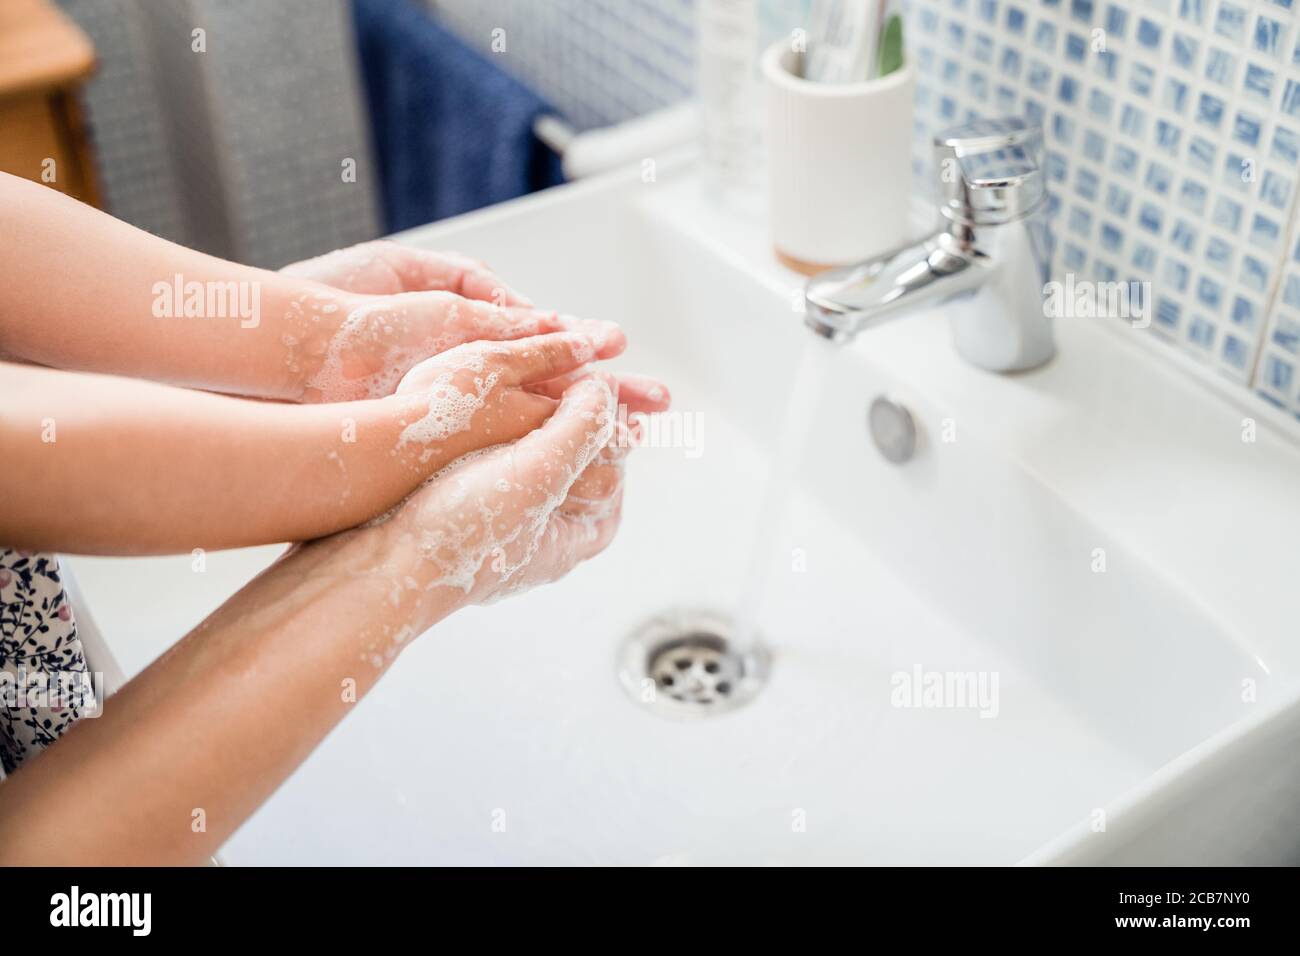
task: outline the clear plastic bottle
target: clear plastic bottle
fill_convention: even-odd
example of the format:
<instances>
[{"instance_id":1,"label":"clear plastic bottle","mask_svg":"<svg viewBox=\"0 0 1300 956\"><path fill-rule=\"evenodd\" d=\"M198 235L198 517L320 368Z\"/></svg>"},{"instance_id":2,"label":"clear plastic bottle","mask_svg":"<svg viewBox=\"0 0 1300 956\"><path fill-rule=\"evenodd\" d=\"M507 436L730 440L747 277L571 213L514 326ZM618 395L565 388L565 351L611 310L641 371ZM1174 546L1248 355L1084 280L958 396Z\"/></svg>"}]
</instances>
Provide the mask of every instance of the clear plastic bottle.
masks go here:
<instances>
[{"instance_id":1,"label":"clear plastic bottle","mask_svg":"<svg viewBox=\"0 0 1300 956\"><path fill-rule=\"evenodd\" d=\"M790 36L794 28L806 28L811 0L698 0L697 88L703 129L702 137L705 160L714 184L732 199L746 191L757 195L762 178L762 90L758 67L761 51L777 39Z\"/></svg>"},{"instance_id":2,"label":"clear plastic bottle","mask_svg":"<svg viewBox=\"0 0 1300 956\"><path fill-rule=\"evenodd\" d=\"M760 178L761 132L759 89L756 66L759 52L759 19L758 0L698 0L698 18L697 81L705 163L712 178L723 188L755 185Z\"/></svg>"}]
</instances>

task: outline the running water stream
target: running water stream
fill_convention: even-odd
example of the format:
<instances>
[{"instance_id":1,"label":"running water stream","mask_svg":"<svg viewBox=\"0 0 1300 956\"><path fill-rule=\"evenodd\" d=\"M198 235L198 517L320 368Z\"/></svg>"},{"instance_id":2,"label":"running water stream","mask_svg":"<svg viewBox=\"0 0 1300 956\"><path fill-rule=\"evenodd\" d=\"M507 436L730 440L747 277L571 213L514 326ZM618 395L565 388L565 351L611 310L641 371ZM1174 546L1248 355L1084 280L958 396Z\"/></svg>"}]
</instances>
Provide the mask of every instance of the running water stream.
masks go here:
<instances>
[{"instance_id":1,"label":"running water stream","mask_svg":"<svg viewBox=\"0 0 1300 956\"><path fill-rule=\"evenodd\" d=\"M735 628L732 651L740 656L749 656L759 639L758 618L787 521L789 505L797 475L804 457L807 439L829 369L840 346L817 335L809 334L798 361L781 422L756 520L756 531L747 572L735 616Z\"/></svg>"}]
</instances>

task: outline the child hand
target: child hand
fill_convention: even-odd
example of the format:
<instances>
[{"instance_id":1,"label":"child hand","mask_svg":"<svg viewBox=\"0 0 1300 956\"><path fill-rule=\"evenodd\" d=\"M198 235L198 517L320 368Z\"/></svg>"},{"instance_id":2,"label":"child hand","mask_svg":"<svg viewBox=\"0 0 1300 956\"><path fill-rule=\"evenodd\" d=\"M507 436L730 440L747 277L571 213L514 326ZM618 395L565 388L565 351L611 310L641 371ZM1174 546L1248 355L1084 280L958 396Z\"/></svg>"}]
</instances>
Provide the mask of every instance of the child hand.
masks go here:
<instances>
[{"instance_id":1,"label":"child hand","mask_svg":"<svg viewBox=\"0 0 1300 956\"><path fill-rule=\"evenodd\" d=\"M593 344L589 358L612 358L626 348L626 338L614 322L580 319L524 307L500 307L447 292L409 292L395 295L351 298L349 310L341 321L330 321L328 315L313 313L314 319L300 319L299 325L314 326L290 360L302 370L304 402L339 402L382 397L393 393L400 380L421 361L466 343L480 340L507 341L546 333L571 332L584 336Z\"/></svg>"},{"instance_id":2,"label":"child hand","mask_svg":"<svg viewBox=\"0 0 1300 956\"><path fill-rule=\"evenodd\" d=\"M589 337L577 332L561 332L501 342L477 341L460 345L420 363L403 377L394 394L403 407L402 425L397 452L412 461L413 466L426 475L470 452L519 439L544 423L555 412L557 401L535 391L572 374L594 355L595 348Z\"/></svg>"},{"instance_id":3,"label":"child hand","mask_svg":"<svg viewBox=\"0 0 1300 956\"><path fill-rule=\"evenodd\" d=\"M669 408L669 396L661 382L645 376L616 376L583 364L595 352L591 341L580 334L571 332L550 334L503 342L479 341L462 345L422 362L405 375L394 394L407 405L398 452L413 457L413 465L426 474L472 451L520 439L552 417L564 392L576 382L594 375L605 381L623 404L622 422Z\"/></svg>"},{"instance_id":4,"label":"child hand","mask_svg":"<svg viewBox=\"0 0 1300 956\"><path fill-rule=\"evenodd\" d=\"M476 452L453 463L420 488L376 530L395 537L403 571L402 599L413 602L412 612L426 603L444 608L449 598L458 604L483 603L558 578L607 547L618 526L622 504L622 448L609 447L616 434L615 394L605 379L596 375L571 384L548 422L515 443Z\"/></svg>"}]
</instances>

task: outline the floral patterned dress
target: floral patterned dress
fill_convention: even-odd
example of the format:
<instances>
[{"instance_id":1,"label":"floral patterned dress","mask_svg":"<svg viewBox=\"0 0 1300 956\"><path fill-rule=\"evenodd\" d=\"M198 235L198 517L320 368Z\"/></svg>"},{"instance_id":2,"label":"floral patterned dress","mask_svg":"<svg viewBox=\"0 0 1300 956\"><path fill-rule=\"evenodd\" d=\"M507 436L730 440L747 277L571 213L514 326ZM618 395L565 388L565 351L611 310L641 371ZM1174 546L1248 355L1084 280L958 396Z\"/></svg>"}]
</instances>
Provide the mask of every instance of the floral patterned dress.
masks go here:
<instances>
[{"instance_id":1,"label":"floral patterned dress","mask_svg":"<svg viewBox=\"0 0 1300 956\"><path fill-rule=\"evenodd\" d=\"M0 779L13 772L26 759L50 745L82 715L82 708L70 703L65 706L29 706L33 702L16 697L15 690L24 680L30 684L33 675L43 675L49 681L61 673L87 674L86 658L62 581L56 556L0 548ZM84 706L95 707L94 700L86 700Z\"/></svg>"}]
</instances>

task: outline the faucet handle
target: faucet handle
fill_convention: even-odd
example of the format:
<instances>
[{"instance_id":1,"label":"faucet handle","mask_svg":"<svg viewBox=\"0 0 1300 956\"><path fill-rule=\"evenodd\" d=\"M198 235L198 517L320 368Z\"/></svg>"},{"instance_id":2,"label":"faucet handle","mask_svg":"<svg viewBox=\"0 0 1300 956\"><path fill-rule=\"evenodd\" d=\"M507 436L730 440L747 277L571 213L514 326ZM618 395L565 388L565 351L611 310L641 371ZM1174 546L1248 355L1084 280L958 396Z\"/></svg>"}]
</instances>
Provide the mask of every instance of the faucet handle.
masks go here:
<instances>
[{"instance_id":1,"label":"faucet handle","mask_svg":"<svg viewBox=\"0 0 1300 956\"><path fill-rule=\"evenodd\" d=\"M993 225L1020 220L1034 213L1047 196L1043 169L1044 145L1041 127L1016 117L996 119L981 119L940 131L934 139L942 212L949 219L969 225Z\"/></svg>"}]
</instances>

